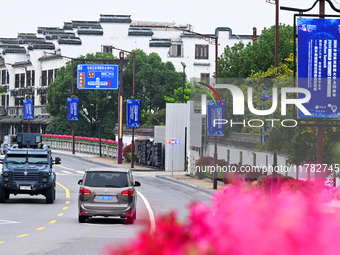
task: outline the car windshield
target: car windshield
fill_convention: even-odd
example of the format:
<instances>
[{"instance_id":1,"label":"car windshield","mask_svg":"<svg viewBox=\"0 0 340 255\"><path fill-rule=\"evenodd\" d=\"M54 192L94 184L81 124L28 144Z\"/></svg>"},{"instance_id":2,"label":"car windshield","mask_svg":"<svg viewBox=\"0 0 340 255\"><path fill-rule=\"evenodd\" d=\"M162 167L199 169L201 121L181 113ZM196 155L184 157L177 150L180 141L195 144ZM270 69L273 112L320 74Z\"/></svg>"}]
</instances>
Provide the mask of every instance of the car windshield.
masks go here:
<instances>
[{"instance_id":1,"label":"car windshield","mask_svg":"<svg viewBox=\"0 0 340 255\"><path fill-rule=\"evenodd\" d=\"M25 163L26 161L26 154L7 154L7 157L6 162L9 163Z\"/></svg>"},{"instance_id":2,"label":"car windshield","mask_svg":"<svg viewBox=\"0 0 340 255\"><path fill-rule=\"evenodd\" d=\"M28 154L28 163L39 163L46 164L48 163L48 159L47 155L41 154Z\"/></svg>"},{"instance_id":3,"label":"car windshield","mask_svg":"<svg viewBox=\"0 0 340 255\"><path fill-rule=\"evenodd\" d=\"M95 187L115 187L119 188L124 187L128 187L128 177L127 173L117 172L88 172L86 176L85 182L84 186Z\"/></svg>"}]
</instances>

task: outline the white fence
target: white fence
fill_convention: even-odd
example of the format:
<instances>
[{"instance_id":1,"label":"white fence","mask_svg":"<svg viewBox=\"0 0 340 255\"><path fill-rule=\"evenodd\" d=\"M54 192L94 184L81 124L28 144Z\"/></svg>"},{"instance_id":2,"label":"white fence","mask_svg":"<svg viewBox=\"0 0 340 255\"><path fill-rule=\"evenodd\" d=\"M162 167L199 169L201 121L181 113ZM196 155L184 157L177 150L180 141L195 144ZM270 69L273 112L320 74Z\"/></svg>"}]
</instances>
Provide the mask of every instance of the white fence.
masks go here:
<instances>
[{"instance_id":1,"label":"white fence","mask_svg":"<svg viewBox=\"0 0 340 255\"><path fill-rule=\"evenodd\" d=\"M66 151L72 151L72 141L67 141L48 139L43 139L43 144L49 145L51 149L61 150ZM98 154L99 156L99 144L88 143L82 142L75 142L75 152L85 153L90 154ZM107 145L103 145L102 144L101 149L102 156L110 157L113 158L117 158L117 154L118 148L116 147L111 146Z\"/></svg>"}]
</instances>

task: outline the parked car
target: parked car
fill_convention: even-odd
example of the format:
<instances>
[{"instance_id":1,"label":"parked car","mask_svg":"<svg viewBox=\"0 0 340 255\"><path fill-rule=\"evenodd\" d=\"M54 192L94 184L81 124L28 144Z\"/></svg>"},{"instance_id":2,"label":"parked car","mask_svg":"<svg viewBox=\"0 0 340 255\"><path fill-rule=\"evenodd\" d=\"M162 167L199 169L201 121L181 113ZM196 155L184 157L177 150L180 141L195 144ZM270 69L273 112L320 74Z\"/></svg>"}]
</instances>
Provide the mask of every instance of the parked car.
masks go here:
<instances>
[{"instance_id":1,"label":"parked car","mask_svg":"<svg viewBox=\"0 0 340 255\"><path fill-rule=\"evenodd\" d=\"M88 218L96 216L112 217L110 216L124 218L128 224L133 224L136 217L136 208L137 196L135 187L141 185L138 181L134 181L132 173L130 169L110 168L95 168L93 169L89 169L85 172L82 180L79 180L78 184L80 185L78 202L79 212L78 219L79 223L84 223Z\"/></svg>"}]
</instances>

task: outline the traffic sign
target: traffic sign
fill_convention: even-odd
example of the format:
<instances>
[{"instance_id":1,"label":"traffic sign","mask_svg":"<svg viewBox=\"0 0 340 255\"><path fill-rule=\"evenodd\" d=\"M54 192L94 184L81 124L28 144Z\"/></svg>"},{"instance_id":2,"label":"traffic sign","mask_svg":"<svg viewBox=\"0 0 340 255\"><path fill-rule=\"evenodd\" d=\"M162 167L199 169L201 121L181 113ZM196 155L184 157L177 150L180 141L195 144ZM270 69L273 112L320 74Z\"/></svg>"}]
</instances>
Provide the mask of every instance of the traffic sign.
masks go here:
<instances>
[{"instance_id":1,"label":"traffic sign","mask_svg":"<svg viewBox=\"0 0 340 255\"><path fill-rule=\"evenodd\" d=\"M118 65L96 64L78 64L77 69L77 89L100 90L117 90L119 86L118 79L119 67Z\"/></svg>"}]
</instances>

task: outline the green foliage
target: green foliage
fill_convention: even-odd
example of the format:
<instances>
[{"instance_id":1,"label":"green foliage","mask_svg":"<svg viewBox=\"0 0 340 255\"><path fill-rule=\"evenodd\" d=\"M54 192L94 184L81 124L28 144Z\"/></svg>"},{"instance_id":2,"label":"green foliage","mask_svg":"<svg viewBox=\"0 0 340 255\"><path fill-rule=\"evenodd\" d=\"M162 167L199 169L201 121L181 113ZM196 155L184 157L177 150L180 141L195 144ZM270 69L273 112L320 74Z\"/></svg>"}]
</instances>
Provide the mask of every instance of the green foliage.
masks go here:
<instances>
[{"instance_id":1,"label":"green foliage","mask_svg":"<svg viewBox=\"0 0 340 255\"><path fill-rule=\"evenodd\" d=\"M224 50L223 54L218 59L218 78L245 78L251 75L252 72L267 71L275 62L275 26L268 29L264 29L258 39L252 44L245 45L241 42L231 47L227 46ZM279 62L283 62L287 58L293 53L293 27L281 24L279 27Z\"/></svg>"},{"instance_id":2,"label":"green foliage","mask_svg":"<svg viewBox=\"0 0 340 255\"><path fill-rule=\"evenodd\" d=\"M144 126L150 126L161 125L165 125L165 117L166 111L165 109L161 109L154 112L147 110L147 111L143 109L141 112L141 122L142 122Z\"/></svg>"},{"instance_id":3,"label":"green foliage","mask_svg":"<svg viewBox=\"0 0 340 255\"><path fill-rule=\"evenodd\" d=\"M164 96L164 100L168 103L183 103L183 87L178 87L180 88L174 89L174 93L173 93L172 97L168 96ZM186 82L185 84L184 93L184 103L190 100L190 82Z\"/></svg>"}]
</instances>

